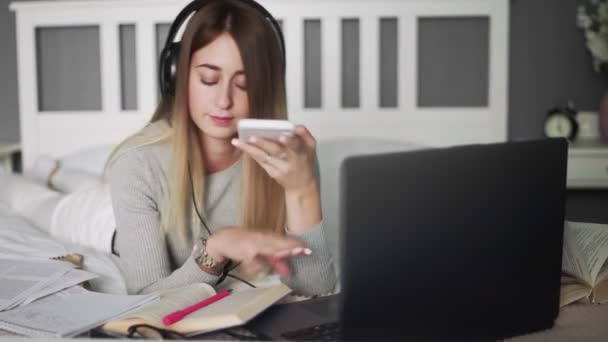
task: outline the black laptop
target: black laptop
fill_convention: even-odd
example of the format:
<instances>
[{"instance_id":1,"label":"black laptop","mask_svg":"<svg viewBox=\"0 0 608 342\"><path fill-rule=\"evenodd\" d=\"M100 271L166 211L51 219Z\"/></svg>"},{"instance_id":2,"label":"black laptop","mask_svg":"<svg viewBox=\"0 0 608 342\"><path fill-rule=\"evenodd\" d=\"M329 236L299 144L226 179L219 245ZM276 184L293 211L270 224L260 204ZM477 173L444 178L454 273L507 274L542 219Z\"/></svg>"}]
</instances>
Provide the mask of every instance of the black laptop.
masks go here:
<instances>
[{"instance_id":1,"label":"black laptop","mask_svg":"<svg viewBox=\"0 0 608 342\"><path fill-rule=\"evenodd\" d=\"M562 139L539 140L467 146L349 157L344 161L341 171L341 294L303 302L275 306L251 322L249 327L264 338L286 340L334 340L473 339L498 339L550 328L558 314L567 162L567 142Z\"/></svg>"}]
</instances>

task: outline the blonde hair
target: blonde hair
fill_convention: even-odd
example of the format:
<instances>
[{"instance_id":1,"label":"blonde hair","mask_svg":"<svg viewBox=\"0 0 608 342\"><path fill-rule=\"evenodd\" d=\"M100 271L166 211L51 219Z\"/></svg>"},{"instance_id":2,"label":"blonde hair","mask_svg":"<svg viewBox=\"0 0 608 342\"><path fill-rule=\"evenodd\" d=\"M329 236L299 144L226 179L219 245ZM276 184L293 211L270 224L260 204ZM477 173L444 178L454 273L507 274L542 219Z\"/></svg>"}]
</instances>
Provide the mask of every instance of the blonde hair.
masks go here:
<instances>
[{"instance_id":1,"label":"blonde hair","mask_svg":"<svg viewBox=\"0 0 608 342\"><path fill-rule=\"evenodd\" d=\"M138 133L128 138L115 149L108 161L106 169L123 153L135 147L164 142L172 144L173 158L170 167L168 198L161 199L161 222L165 233L177 233L186 239L187 215L191 215L191 238L197 238L201 232L201 226L193 223L198 222L191 198L193 189L203 189L193 193L201 214L205 216L204 200L205 171L204 160L199 137L200 132L188 113L189 105L188 82L191 57L194 52L208 44L224 32L230 34L238 46L243 62L247 83L256 86L247 88L250 114L257 118L286 119L287 113L284 68L279 43L271 27L261 15L244 4L234 0L213 0L195 13L188 23L183 35L178 59L175 97L166 96L162 98L149 124ZM286 214L284 189L273 179L248 155L242 154L241 189L238 225L254 230L281 234L285 234Z\"/></svg>"}]
</instances>

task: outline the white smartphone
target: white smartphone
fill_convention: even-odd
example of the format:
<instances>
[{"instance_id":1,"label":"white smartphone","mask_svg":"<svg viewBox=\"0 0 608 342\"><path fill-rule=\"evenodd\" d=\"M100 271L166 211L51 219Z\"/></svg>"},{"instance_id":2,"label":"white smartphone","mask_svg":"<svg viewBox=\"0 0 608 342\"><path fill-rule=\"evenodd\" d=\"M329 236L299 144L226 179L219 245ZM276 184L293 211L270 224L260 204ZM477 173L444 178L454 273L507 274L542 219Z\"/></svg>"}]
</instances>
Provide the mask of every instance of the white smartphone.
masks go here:
<instances>
[{"instance_id":1,"label":"white smartphone","mask_svg":"<svg viewBox=\"0 0 608 342\"><path fill-rule=\"evenodd\" d=\"M280 136L292 137L295 133L295 125L289 121L285 120L263 119L241 119L238 123L238 135L240 140L248 142L249 138L253 136L275 140L279 140Z\"/></svg>"}]
</instances>

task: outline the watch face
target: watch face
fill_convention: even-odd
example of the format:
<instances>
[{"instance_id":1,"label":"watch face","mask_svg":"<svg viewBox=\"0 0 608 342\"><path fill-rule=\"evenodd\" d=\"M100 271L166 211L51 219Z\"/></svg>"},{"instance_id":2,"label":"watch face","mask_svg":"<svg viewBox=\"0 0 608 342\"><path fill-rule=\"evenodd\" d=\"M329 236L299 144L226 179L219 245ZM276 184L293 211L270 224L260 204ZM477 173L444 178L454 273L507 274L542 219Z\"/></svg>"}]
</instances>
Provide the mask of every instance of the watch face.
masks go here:
<instances>
[{"instance_id":1,"label":"watch face","mask_svg":"<svg viewBox=\"0 0 608 342\"><path fill-rule=\"evenodd\" d=\"M563 114L555 114L548 117L545 123L545 133L547 137L563 137L567 138L570 137L574 129L573 124L569 117Z\"/></svg>"}]
</instances>

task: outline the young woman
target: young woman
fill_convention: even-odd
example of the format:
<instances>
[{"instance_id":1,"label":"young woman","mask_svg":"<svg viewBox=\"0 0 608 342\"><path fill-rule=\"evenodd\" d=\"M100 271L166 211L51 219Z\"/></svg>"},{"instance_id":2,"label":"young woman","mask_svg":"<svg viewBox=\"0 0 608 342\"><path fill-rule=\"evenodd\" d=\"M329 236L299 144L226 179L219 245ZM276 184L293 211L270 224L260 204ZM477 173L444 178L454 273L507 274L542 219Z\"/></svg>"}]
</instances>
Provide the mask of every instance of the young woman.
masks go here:
<instances>
[{"instance_id":1,"label":"young woman","mask_svg":"<svg viewBox=\"0 0 608 342\"><path fill-rule=\"evenodd\" d=\"M244 142L237 138L237 122L244 118L286 119L287 114L282 40L273 26L250 1L228 0L210 0L192 15L182 36L177 61L174 95L164 94L150 124L120 145L109 160L107 172L117 226L114 247L126 280L129 293L141 293L198 282L214 284L230 269L230 275L258 275L272 265L279 270L289 269L289 275L281 279L298 294L313 295L331 292L336 282L331 256L324 239L320 206L319 184L315 176L315 139L305 127L297 126L295 137L272 141L259 138Z\"/></svg>"}]
</instances>

